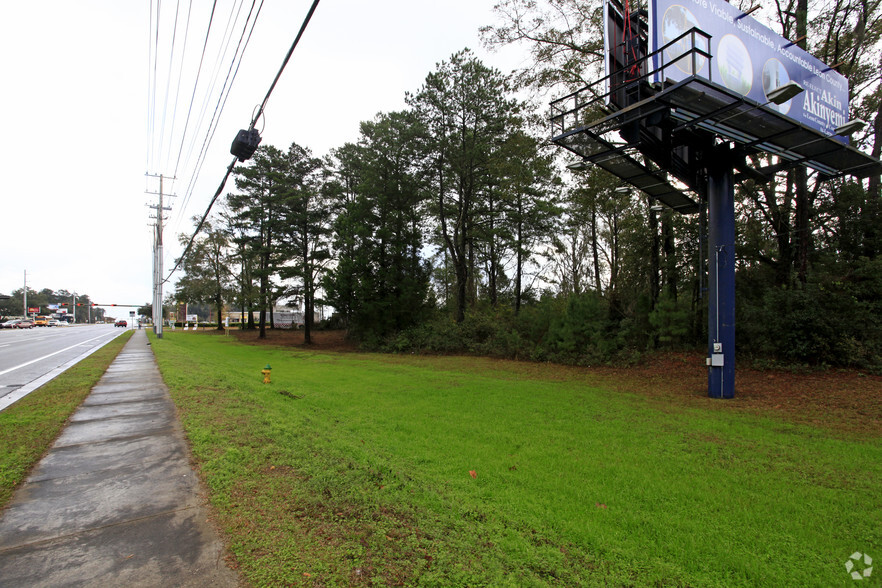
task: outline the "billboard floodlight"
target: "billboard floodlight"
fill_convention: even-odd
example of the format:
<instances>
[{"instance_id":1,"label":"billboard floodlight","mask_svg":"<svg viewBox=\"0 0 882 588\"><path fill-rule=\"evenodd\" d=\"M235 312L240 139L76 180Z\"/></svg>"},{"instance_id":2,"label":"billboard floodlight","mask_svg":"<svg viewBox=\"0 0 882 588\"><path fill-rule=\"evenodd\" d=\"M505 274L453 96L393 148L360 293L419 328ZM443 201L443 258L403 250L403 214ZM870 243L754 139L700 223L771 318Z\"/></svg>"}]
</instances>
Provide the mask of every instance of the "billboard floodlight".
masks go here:
<instances>
[{"instance_id":1,"label":"billboard floodlight","mask_svg":"<svg viewBox=\"0 0 882 588\"><path fill-rule=\"evenodd\" d=\"M620 186L616 188L615 187L615 192L621 194L628 194L631 192L631 188L627 186Z\"/></svg>"},{"instance_id":2,"label":"billboard floodlight","mask_svg":"<svg viewBox=\"0 0 882 588\"><path fill-rule=\"evenodd\" d=\"M650 211L658 213L658 212L662 212L665 208L661 205L656 204L650 207Z\"/></svg>"},{"instance_id":3,"label":"billboard floodlight","mask_svg":"<svg viewBox=\"0 0 882 588\"><path fill-rule=\"evenodd\" d=\"M804 88L796 82L791 81L783 85L775 88L767 93L767 97L770 102L779 105L781 105L804 91Z\"/></svg>"},{"instance_id":4,"label":"billboard floodlight","mask_svg":"<svg viewBox=\"0 0 882 588\"><path fill-rule=\"evenodd\" d=\"M575 171L586 171L589 167L588 163L583 160L579 160L569 164L566 166L568 170Z\"/></svg>"},{"instance_id":5,"label":"billboard floodlight","mask_svg":"<svg viewBox=\"0 0 882 588\"><path fill-rule=\"evenodd\" d=\"M854 119L838 127L834 131L834 135L843 136L850 135L864 128L867 123L861 119Z\"/></svg>"}]
</instances>

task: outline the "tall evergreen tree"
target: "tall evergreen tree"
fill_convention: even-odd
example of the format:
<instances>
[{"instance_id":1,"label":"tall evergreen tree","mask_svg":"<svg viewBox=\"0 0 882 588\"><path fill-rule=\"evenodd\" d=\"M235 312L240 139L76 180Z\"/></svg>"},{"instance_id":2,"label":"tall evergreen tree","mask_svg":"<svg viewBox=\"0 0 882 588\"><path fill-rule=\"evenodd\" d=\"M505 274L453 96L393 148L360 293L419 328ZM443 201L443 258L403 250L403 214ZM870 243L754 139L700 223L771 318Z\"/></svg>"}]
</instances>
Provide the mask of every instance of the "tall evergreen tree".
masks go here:
<instances>
[{"instance_id":1,"label":"tall evergreen tree","mask_svg":"<svg viewBox=\"0 0 882 588\"><path fill-rule=\"evenodd\" d=\"M277 272L276 247L280 227L277 210L284 195L285 156L280 150L272 146L260 146L247 166L239 166L235 169L237 193L227 195L228 206L235 214L235 227L256 257L257 263L252 273L259 282L258 304L259 316L259 338L266 338L266 322L271 289L271 278Z\"/></svg>"},{"instance_id":2,"label":"tall evergreen tree","mask_svg":"<svg viewBox=\"0 0 882 588\"><path fill-rule=\"evenodd\" d=\"M333 213L332 240L333 257L332 266L323 278L323 285L328 302L335 308L337 317L342 321L342 326L349 332L352 318L359 305L358 293L359 271L366 263L363 258L365 252L362 243L364 236L364 221L365 215L362 210L363 204L357 192L360 188L363 164L361 147L353 143L348 143L332 152L329 168L332 172L325 183L325 192L329 206Z\"/></svg>"},{"instance_id":3,"label":"tall evergreen tree","mask_svg":"<svg viewBox=\"0 0 882 588\"><path fill-rule=\"evenodd\" d=\"M516 313L520 311L524 289L524 276L526 264L534 257L535 246L541 241L550 242L556 230L561 212L555 192L561 188L560 179L554 171L552 155L541 148L542 141L521 130L515 130L506 138L499 151L501 156L499 172L502 178L502 187L505 193L505 221L513 255L513 282L514 308Z\"/></svg>"},{"instance_id":4,"label":"tall evergreen tree","mask_svg":"<svg viewBox=\"0 0 882 588\"><path fill-rule=\"evenodd\" d=\"M338 263L326 281L329 297L338 304L345 303L350 332L364 340L378 340L388 334L410 326L420 319L427 306L429 270L422 257L425 204L422 182L416 172L418 123L411 112L397 112L377 116L376 120L362 123L358 147L349 150L350 155L357 153L359 181L354 199L345 199L336 223L337 233L335 240L339 251L345 249L352 253L347 257L338 254Z\"/></svg>"},{"instance_id":5,"label":"tall evergreen tree","mask_svg":"<svg viewBox=\"0 0 882 588\"><path fill-rule=\"evenodd\" d=\"M304 306L304 339L307 344L312 342L311 334L314 326L315 297L321 274L329 259L329 239L331 216L322 187L322 160L314 157L309 149L292 143L279 169L279 178L281 198L277 204L276 211L279 229L278 249L282 258L293 263L280 267L280 274L283 279L290 278L299 278Z\"/></svg>"},{"instance_id":6,"label":"tall evergreen tree","mask_svg":"<svg viewBox=\"0 0 882 588\"><path fill-rule=\"evenodd\" d=\"M492 184L489 167L494 145L503 140L517 110L517 102L507 96L508 87L502 73L481 63L468 49L455 54L427 77L421 89L414 95L408 95L408 102L415 110L424 130L424 165L431 182L440 241L446 249L455 274L455 302L454 317L457 322L464 320L469 288L474 279L474 244L476 219L476 205L480 194Z\"/></svg>"}]
</instances>

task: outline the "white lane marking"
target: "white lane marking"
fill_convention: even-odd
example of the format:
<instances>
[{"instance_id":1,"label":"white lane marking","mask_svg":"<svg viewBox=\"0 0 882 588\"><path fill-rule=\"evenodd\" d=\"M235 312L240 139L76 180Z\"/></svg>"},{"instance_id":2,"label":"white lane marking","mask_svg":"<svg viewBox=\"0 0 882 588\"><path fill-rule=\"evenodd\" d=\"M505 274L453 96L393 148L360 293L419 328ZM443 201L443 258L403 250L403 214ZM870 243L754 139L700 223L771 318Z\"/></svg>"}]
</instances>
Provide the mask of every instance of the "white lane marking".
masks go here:
<instances>
[{"instance_id":1,"label":"white lane marking","mask_svg":"<svg viewBox=\"0 0 882 588\"><path fill-rule=\"evenodd\" d=\"M22 364L0 371L0 376L27 366L40 361L82 345L101 338L105 336L103 333L102 335L83 341L36 359L31 360Z\"/></svg>"},{"instance_id":2,"label":"white lane marking","mask_svg":"<svg viewBox=\"0 0 882 588\"><path fill-rule=\"evenodd\" d=\"M108 342L116 338L117 334L114 333L107 341L99 345L95 345L75 358L34 380L17 388L12 389L0 398L0 412L19 400L53 379L82 360L100 349Z\"/></svg>"}]
</instances>

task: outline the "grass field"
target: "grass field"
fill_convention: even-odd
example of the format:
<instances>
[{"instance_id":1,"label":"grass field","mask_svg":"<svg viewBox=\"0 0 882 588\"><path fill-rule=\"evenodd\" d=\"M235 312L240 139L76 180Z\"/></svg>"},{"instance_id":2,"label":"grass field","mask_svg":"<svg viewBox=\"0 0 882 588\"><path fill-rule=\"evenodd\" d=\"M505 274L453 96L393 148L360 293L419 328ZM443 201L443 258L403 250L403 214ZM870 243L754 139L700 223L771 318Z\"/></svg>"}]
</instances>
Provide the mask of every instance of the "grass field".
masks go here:
<instances>
[{"instance_id":1,"label":"grass field","mask_svg":"<svg viewBox=\"0 0 882 588\"><path fill-rule=\"evenodd\" d=\"M0 412L0 509L8 502L14 491L59 435L68 418L83 401L131 336L131 331L116 338L88 357L6 409Z\"/></svg>"},{"instance_id":2,"label":"grass field","mask_svg":"<svg viewBox=\"0 0 882 588\"><path fill-rule=\"evenodd\" d=\"M332 585L525 586L535 585L634 586L822 586L853 585L843 563L855 550L882 558L882 440L878 434L855 434L727 409L713 400L681 402L601 386L588 372L461 357L434 358L310 352L291 348L245 345L218 335L168 332L152 346L179 412L237 566L253 585ZM272 384L262 384L261 368L272 365Z\"/></svg>"}]
</instances>

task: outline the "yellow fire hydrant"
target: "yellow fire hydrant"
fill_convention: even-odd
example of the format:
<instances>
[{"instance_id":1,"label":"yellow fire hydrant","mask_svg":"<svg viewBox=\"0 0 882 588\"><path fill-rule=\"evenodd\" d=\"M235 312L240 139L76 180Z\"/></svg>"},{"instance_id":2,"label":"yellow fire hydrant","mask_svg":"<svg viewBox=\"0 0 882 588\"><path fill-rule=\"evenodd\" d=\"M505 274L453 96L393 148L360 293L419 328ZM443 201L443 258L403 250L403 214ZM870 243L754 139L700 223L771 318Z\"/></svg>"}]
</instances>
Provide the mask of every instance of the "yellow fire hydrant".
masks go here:
<instances>
[{"instance_id":1,"label":"yellow fire hydrant","mask_svg":"<svg viewBox=\"0 0 882 588\"><path fill-rule=\"evenodd\" d=\"M268 363L266 366L261 372L264 376L263 384L269 383L271 383L271 367Z\"/></svg>"}]
</instances>

